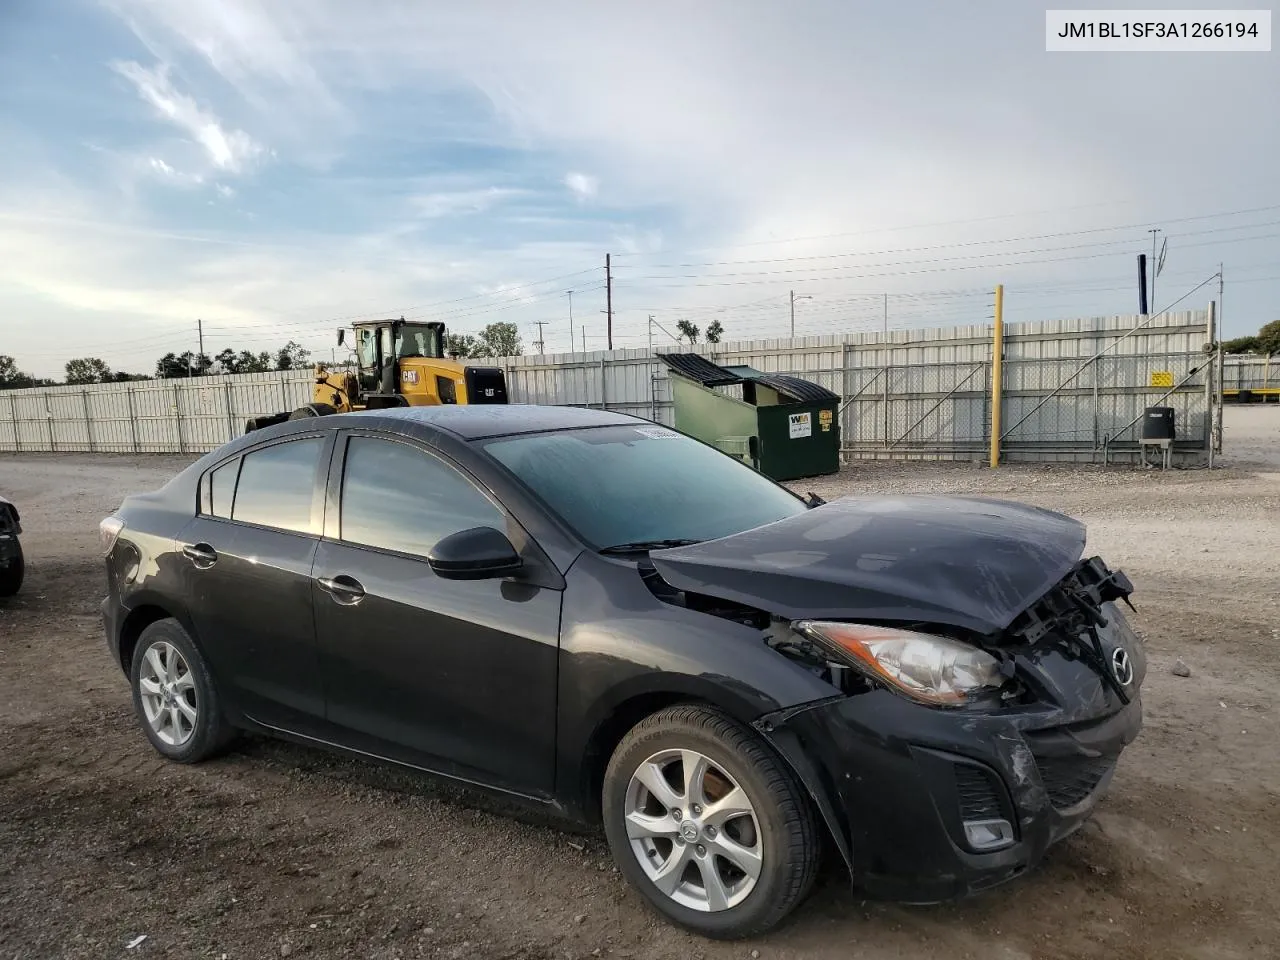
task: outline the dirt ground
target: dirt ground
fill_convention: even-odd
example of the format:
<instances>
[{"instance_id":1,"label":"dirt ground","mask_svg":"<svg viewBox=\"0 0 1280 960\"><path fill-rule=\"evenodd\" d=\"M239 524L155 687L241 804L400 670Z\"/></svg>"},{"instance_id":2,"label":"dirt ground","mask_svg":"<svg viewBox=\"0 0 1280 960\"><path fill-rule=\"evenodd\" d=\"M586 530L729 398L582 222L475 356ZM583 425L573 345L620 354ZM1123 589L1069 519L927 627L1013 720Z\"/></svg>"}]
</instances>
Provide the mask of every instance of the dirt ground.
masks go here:
<instances>
[{"instance_id":1,"label":"dirt ground","mask_svg":"<svg viewBox=\"0 0 1280 960\"><path fill-rule=\"evenodd\" d=\"M690 936L656 920L614 872L603 840L511 815L493 802L389 769L276 742L249 740L224 759L191 768L161 762L135 726L125 679L105 653L97 607L103 591L95 525L127 493L156 486L186 462L182 458L0 455L0 489L22 507L30 575L22 597L0 607L0 959L133 956L240 958L303 956L494 958L960 958L1014 960L1098 957L1221 960L1280 956L1280 655L1280 406L1229 409L1224 470L1148 471L1086 467L1007 467L995 472L970 464L856 464L836 477L802 485L820 492L976 492L1061 509L1089 523L1091 548L1131 574L1150 661L1144 733L1122 760L1109 795L1090 824L1054 850L1040 869L1012 884L958 904L918 909L863 901L834 867L784 929L750 943L720 944ZM1191 667L1190 679L1171 675L1176 657Z\"/></svg>"}]
</instances>

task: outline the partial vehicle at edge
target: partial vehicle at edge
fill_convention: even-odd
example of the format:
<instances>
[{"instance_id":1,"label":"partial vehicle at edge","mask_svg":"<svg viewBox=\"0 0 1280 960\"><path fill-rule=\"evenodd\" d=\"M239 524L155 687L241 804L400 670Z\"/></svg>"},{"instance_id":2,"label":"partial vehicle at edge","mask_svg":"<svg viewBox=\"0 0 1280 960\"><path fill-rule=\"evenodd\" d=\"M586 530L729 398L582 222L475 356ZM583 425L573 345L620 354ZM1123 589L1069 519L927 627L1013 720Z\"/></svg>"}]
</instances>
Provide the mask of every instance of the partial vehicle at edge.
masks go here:
<instances>
[{"instance_id":1,"label":"partial vehicle at edge","mask_svg":"<svg viewBox=\"0 0 1280 960\"><path fill-rule=\"evenodd\" d=\"M108 644L131 684L142 730L159 753L182 763L208 758L244 728L407 766L553 809L584 824L602 826L620 871L664 917L706 936L737 939L775 927L810 891L824 847L836 851L863 894L924 903L966 895L1017 877L1091 816L1142 721L1143 648L1120 608L1134 589L1125 575L1084 554L1084 526L1067 517L1020 504L960 497L801 498L712 447L645 420L588 409L503 405L405 408L290 421L253 432L202 458L159 491L131 497L101 525L109 591L103 606Z\"/></svg>"},{"instance_id":2,"label":"partial vehicle at edge","mask_svg":"<svg viewBox=\"0 0 1280 960\"><path fill-rule=\"evenodd\" d=\"M4 497L0 495L0 598L12 597L18 593L23 583L25 572L25 561L19 537L22 532L19 513L16 506Z\"/></svg>"}]
</instances>

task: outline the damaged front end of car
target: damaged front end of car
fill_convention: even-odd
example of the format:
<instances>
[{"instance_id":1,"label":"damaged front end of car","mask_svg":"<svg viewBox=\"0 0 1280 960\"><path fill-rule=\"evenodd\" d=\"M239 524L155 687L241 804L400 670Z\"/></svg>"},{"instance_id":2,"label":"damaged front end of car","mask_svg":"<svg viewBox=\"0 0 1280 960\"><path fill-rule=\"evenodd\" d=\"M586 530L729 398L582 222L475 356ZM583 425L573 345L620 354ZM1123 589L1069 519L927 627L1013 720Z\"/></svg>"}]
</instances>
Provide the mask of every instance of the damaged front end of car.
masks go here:
<instances>
[{"instance_id":1,"label":"damaged front end of car","mask_svg":"<svg viewBox=\"0 0 1280 960\"><path fill-rule=\"evenodd\" d=\"M711 570L717 548L665 551L653 557L654 572L690 606L732 617L720 596L731 593L744 623L754 608L766 643L789 660L821 676L833 688L831 697L777 711L755 721L758 731L786 758L815 801L858 887L869 895L919 904L968 895L1011 879L1037 864L1049 846L1073 832L1090 816L1109 784L1121 751L1138 735L1142 721L1140 691L1147 667L1142 646L1120 609L1134 589L1128 578L1096 557L1081 559L1084 529L1069 518L1021 507L983 505L970 522L979 531L962 552L970 570L987 579L988 595L952 616L943 611L936 584L954 572L960 541L953 517L949 534L939 534L926 522L888 530L885 516L907 511L873 507L861 547L847 544L798 565L799 550L782 550L787 536L756 531L762 550L723 579ZM764 569L765 555L790 567L820 568L828 586L810 617L763 597L747 605L742 568ZM918 578L898 593L915 595L919 577L936 577L931 596L916 618L888 585L895 565ZM915 538L909 562L900 565L887 542L908 534ZM866 510L866 504L832 514L837 527ZM926 514L949 507L934 499L918 505ZM975 509L971 500L953 507ZM868 563L867 544L877 551Z\"/></svg>"}]
</instances>

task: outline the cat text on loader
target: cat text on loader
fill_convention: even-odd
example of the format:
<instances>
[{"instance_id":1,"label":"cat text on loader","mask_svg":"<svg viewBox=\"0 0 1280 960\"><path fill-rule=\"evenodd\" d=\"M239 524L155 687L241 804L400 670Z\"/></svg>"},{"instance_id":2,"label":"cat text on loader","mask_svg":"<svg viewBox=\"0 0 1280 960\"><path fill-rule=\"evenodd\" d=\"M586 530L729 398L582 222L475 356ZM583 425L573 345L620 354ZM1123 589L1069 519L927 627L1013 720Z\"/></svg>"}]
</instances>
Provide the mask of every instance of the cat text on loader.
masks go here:
<instances>
[{"instance_id":1,"label":"cat text on loader","mask_svg":"<svg viewBox=\"0 0 1280 960\"><path fill-rule=\"evenodd\" d=\"M508 403L504 371L500 368L475 365L446 358L444 351L446 329L442 322L413 322L402 319L355 323L356 373L347 369L331 370L323 364L316 365L313 402L294 411L255 418L245 425L248 432L291 419L390 407L448 404L504 404ZM347 330L338 330L338 344L345 344Z\"/></svg>"}]
</instances>

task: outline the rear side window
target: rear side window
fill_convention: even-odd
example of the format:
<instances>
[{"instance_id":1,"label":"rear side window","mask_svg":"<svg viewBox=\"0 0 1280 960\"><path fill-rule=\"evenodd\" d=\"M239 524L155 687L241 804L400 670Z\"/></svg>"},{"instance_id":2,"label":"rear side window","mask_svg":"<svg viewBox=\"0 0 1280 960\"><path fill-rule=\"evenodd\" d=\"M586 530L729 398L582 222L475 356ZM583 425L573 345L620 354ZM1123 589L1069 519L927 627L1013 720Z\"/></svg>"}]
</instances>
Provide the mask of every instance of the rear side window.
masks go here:
<instances>
[{"instance_id":1,"label":"rear side window","mask_svg":"<svg viewBox=\"0 0 1280 960\"><path fill-rule=\"evenodd\" d=\"M311 515L317 465L323 445L322 438L309 438L272 445L243 456L231 514L234 520L294 531L307 532L311 530ZM215 494L214 505L219 505Z\"/></svg>"},{"instance_id":2,"label":"rear side window","mask_svg":"<svg viewBox=\"0 0 1280 960\"><path fill-rule=\"evenodd\" d=\"M452 466L418 448L400 442L353 436L349 441L345 460L341 509L341 538L348 542L423 556L444 536L480 525L506 531L505 516L469 479Z\"/></svg>"},{"instance_id":3,"label":"rear side window","mask_svg":"<svg viewBox=\"0 0 1280 960\"><path fill-rule=\"evenodd\" d=\"M211 495L208 512L212 516L230 519L240 461L239 457L213 471L210 477L210 491Z\"/></svg>"}]
</instances>

